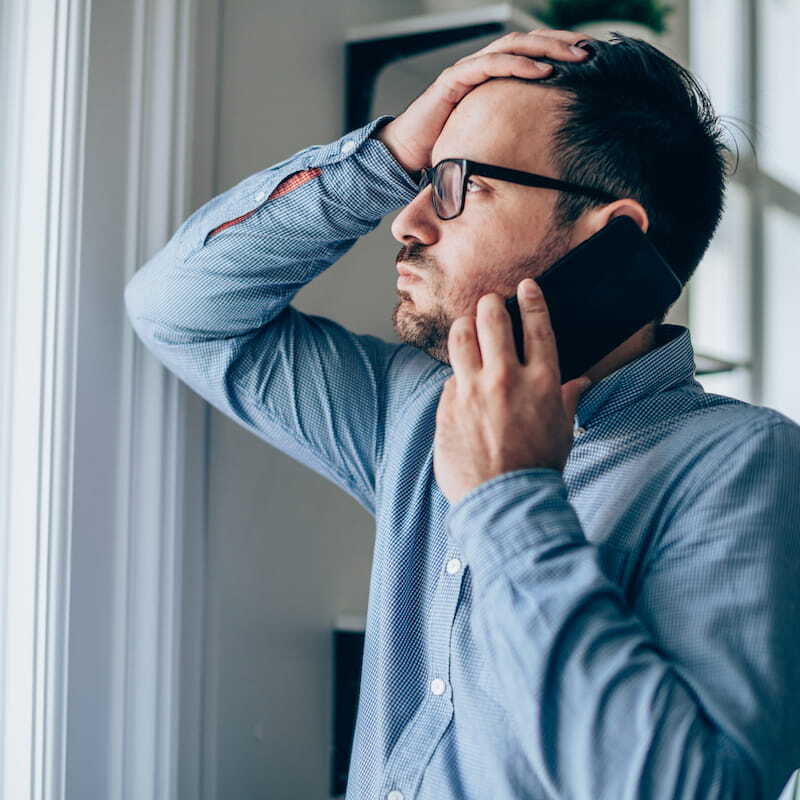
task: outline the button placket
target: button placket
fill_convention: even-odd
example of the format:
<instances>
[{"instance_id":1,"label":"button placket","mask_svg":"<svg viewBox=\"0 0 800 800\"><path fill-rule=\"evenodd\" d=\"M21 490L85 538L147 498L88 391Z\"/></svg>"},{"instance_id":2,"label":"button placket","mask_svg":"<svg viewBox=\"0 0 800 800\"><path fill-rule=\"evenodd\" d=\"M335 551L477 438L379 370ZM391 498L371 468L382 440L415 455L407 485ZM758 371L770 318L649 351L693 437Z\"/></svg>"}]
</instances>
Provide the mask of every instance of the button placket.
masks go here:
<instances>
[{"instance_id":1,"label":"button placket","mask_svg":"<svg viewBox=\"0 0 800 800\"><path fill-rule=\"evenodd\" d=\"M455 612L460 592L464 563L448 547L441 555L439 579L434 595L428 623L428 629L431 651L428 663L428 694L404 729L387 761L381 798L400 797L403 793L395 787L401 785L413 792L422 779L417 766L422 755L425 762L439 745L453 715L452 686L448 680L450 661L450 643ZM455 561L459 562L456 573L451 572ZM400 793L391 796L392 791ZM409 760L410 752L414 757Z\"/></svg>"}]
</instances>

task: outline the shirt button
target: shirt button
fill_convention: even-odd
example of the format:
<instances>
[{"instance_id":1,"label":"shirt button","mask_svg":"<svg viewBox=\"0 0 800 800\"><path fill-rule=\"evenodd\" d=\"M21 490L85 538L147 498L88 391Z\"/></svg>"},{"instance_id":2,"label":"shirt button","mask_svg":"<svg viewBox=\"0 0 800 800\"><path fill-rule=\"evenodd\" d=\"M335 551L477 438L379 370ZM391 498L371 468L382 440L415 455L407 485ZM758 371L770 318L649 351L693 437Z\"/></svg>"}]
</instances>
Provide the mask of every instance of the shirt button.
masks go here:
<instances>
[{"instance_id":1,"label":"shirt button","mask_svg":"<svg viewBox=\"0 0 800 800\"><path fill-rule=\"evenodd\" d=\"M456 574L460 570L461 566L461 561L457 558L451 558L446 565L446 569L449 574Z\"/></svg>"},{"instance_id":2,"label":"shirt button","mask_svg":"<svg viewBox=\"0 0 800 800\"><path fill-rule=\"evenodd\" d=\"M259 191L259 192L255 194L254 198L256 202L260 202L263 201L266 195L264 191Z\"/></svg>"},{"instance_id":3,"label":"shirt button","mask_svg":"<svg viewBox=\"0 0 800 800\"><path fill-rule=\"evenodd\" d=\"M341 149L343 153L349 153L354 150L356 145L352 140L347 140L343 145ZM401 798L396 799L401 800ZM394 798L391 799L394 800Z\"/></svg>"},{"instance_id":4,"label":"shirt button","mask_svg":"<svg viewBox=\"0 0 800 800\"><path fill-rule=\"evenodd\" d=\"M444 693L445 689L445 682L440 678L436 678L430 682L430 688L433 694L440 695Z\"/></svg>"},{"instance_id":5,"label":"shirt button","mask_svg":"<svg viewBox=\"0 0 800 800\"><path fill-rule=\"evenodd\" d=\"M387 800L404 800L404 796L401 791L397 790L391 790L387 796Z\"/></svg>"},{"instance_id":6,"label":"shirt button","mask_svg":"<svg viewBox=\"0 0 800 800\"><path fill-rule=\"evenodd\" d=\"M586 433L586 429L580 426L579 426L574 429L574 435L578 436L583 434Z\"/></svg>"}]
</instances>

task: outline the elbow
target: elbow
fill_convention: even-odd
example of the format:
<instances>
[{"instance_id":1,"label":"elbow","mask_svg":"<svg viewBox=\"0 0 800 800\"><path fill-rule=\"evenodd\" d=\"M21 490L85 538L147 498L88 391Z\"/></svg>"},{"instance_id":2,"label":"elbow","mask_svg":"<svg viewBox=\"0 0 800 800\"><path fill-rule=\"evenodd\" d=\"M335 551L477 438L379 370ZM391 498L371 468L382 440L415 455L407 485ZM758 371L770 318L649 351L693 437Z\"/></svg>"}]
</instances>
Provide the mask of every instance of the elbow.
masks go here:
<instances>
[{"instance_id":1,"label":"elbow","mask_svg":"<svg viewBox=\"0 0 800 800\"><path fill-rule=\"evenodd\" d=\"M157 310L154 306L152 294L152 287L148 286L148 280L144 268L140 268L133 276L126 285L123 293L124 305L127 317L135 333L146 343L154 342L156 332L158 316Z\"/></svg>"},{"instance_id":2,"label":"elbow","mask_svg":"<svg viewBox=\"0 0 800 800\"><path fill-rule=\"evenodd\" d=\"M138 305L139 300L136 283L138 272L129 280L124 289L123 296L125 309L129 319L133 324L139 312Z\"/></svg>"}]
</instances>

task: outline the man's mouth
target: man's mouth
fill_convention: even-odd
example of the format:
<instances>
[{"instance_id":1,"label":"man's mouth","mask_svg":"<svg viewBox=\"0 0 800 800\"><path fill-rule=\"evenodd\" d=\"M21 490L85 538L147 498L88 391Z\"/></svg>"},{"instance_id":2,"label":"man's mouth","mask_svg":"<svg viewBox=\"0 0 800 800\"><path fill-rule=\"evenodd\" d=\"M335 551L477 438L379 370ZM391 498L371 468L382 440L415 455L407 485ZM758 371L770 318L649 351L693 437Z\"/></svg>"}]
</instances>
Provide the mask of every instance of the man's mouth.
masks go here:
<instances>
[{"instance_id":1,"label":"man's mouth","mask_svg":"<svg viewBox=\"0 0 800 800\"><path fill-rule=\"evenodd\" d=\"M421 280L421 277L411 270L406 267L402 266L398 264L397 269L398 273L401 278L405 278L411 280Z\"/></svg>"}]
</instances>

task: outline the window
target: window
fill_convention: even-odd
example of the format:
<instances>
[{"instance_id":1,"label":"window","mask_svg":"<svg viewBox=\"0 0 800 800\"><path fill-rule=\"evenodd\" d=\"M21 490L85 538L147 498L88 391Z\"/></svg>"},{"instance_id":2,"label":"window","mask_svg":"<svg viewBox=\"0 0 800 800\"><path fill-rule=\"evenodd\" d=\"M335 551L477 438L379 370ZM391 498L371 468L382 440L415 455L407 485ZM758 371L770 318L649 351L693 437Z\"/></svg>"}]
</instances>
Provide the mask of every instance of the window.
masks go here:
<instances>
[{"instance_id":1,"label":"window","mask_svg":"<svg viewBox=\"0 0 800 800\"><path fill-rule=\"evenodd\" d=\"M800 124L800 71L796 67L792 36L800 24L800 5L792 0L691 0L690 41L690 68L708 90L716 110L730 132L726 139L734 151L739 150L739 164L729 183L726 210L717 233L689 286L689 318L695 349L743 364L739 370L701 378L706 389L775 408L800 422L800 378L796 367L795 344L800 336L800 278L797 263L800 246L800 159L797 154L796 133Z\"/></svg>"}]
</instances>

